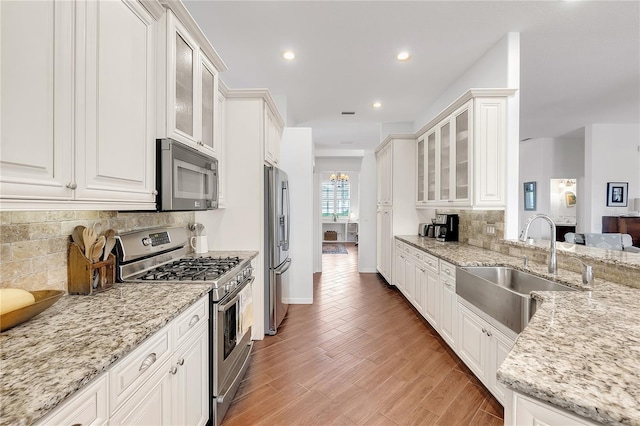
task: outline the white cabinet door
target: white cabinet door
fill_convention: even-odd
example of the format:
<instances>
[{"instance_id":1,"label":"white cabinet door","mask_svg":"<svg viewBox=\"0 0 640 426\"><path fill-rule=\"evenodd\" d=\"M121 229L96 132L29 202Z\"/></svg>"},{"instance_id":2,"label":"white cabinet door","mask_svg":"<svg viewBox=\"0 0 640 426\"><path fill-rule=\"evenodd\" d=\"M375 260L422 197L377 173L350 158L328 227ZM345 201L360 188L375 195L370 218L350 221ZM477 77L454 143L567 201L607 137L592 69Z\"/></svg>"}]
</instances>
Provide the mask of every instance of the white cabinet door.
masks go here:
<instances>
[{"instance_id":1,"label":"white cabinet door","mask_svg":"<svg viewBox=\"0 0 640 426\"><path fill-rule=\"evenodd\" d=\"M174 424L172 417L173 412L172 407L172 394L173 376L170 372L170 362L166 361L154 375L110 418L109 425L130 426L135 425L144 426L153 425L158 426Z\"/></svg>"},{"instance_id":2,"label":"white cabinet door","mask_svg":"<svg viewBox=\"0 0 640 426\"><path fill-rule=\"evenodd\" d=\"M475 194L474 205L486 207L492 206L503 207L505 203L506 169L506 98L476 98L474 106L474 133L473 140L474 162L474 184Z\"/></svg>"},{"instance_id":3,"label":"white cabinet door","mask_svg":"<svg viewBox=\"0 0 640 426\"><path fill-rule=\"evenodd\" d=\"M453 144L452 167L452 189L455 191L452 198L457 205L471 205L471 195L470 188L472 171L471 166L470 157L472 153L471 139L472 129L472 102L468 103L454 112L451 119Z\"/></svg>"},{"instance_id":4,"label":"white cabinet door","mask_svg":"<svg viewBox=\"0 0 640 426\"><path fill-rule=\"evenodd\" d=\"M428 270L426 274L426 284L425 289L426 293L424 305L424 315L428 322L437 330L439 330L440 324L440 293L439 286L440 286L438 274Z\"/></svg>"},{"instance_id":5,"label":"white cabinet door","mask_svg":"<svg viewBox=\"0 0 640 426\"><path fill-rule=\"evenodd\" d=\"M186 341L176 352L174 357L176 370L175 378L174 395L173 399L177 404L175 415L174 424L185 425L205 425L209 417L209 403L208 399L209 391L208 340L208 325L205 321L190 339Z\"/></svg>"},{"instance_id":6,"label":"white cabinet door","mask_svg":"<svg viewBox=\"0 0 640 426\"><path fill-rule=\"evenodd\" d=\"M0 5L1 55L2 70L0 74L0 148L2 155L0 159L0 192L4 198L36 199L40 198L69 199L73 197L73 103L74 74L73 69L73 34L74 2L52 2L1 1Z\"/></svg>"},{"instance_id":7,"label":"white cabinet door","mask_svg":"<svg viewBox=\"0 0 640 426\"><path fill-rule=\"evenodd\" d=\"M274 166L279 166L280 160L281 129L280 129L273 112L271 110L267 105L264 106L264 143L265 161Z\"/></svg>"},{"instance_id":8,"label":"white cabinet door","mask_svg":"<svg viewBox=\"0 0 640 426\"><path fill-rule=\"evenodd\" d=\"M77 2L78 13L76 87L77 110L76 131L76 177L77 183L76 198L84 200L155 202L154 145L155 31L154 18L137 2L119 1Z\"/></svg>"},{"instance_id":9,"label":"white cabinet door","mask_svg":"<svg viewBox=\"0 0 640 426\"><path fill-rule=\"evenodd\" d=\"M90 425L103 425L108 423L108 374L103 374L100 378L96 379L93 383L77 392L70 400L57 407L54 413L38 422L37 425L42 426L48 425L55 426Z\"/></svg>"},{"instance_id":10,"label":"white cabinet door","mask_svg":"<svg viewBox=\"0 0 640 426\"><path fill-rule=\"evenodd\" d=\"M406 289L405 267L406 259L406 255L399 249L397 244L396 248L395 261L395 266L394 270L396 271L393 278L394 279L394 283L398 289L405 293Z\"/></svg>"},{"instance_id":11,"label":"white cabinet door","mask_svg":"<svg viewBox=\"0 0 640 426\"><path fill-rule=\"evenodd\" d=\"M417 263L414 269L415 278L414 305L418 311L422 313L425 311L425 307L427 303L428 291L428 285L429 275L424 265Z\"/></svg>"},{"instance_id":12,"label":"white cabinet door","mask_svg":"<svg viewBox=\"0 0 640 426\"><path fill-rule=\"evenodd\" d=\"M503 406L506 404L509 399L511 391L504 385L497 381L496 373L502 363L515 343L513 340L494 328L491 329L490 351L491 352L488 375L489 377L489 388L493 394Z\"/></svg>"},{"instance_id":13,"label":"white cabinet door","mask_svg":"<svg viewBox=\"0 0 640 426\"><path fill-rule=\"evenodd\" d=\"M593 426L599 424L575 415L565 410L560 409L520 394L513 391L513 418L507 418L507 413L505 410L505 425L538 426L556 425L561 426Z\"/></svg>"},{"instance_id":14,"label":"white cabinet door","mask_svg":"<svg viewBox=\"0 0 640 426\"><path fill-rule=\"evenodd\" d=\"M388 208L380 208L377 213L377 224L378 228L377 235L377 269L389 283L393 283L392 270L393 257L392 244L392 221L392 211Z\"/></svg>"},{"instance_id":15,"label":"white cabinet door","mask_svg":"<svg viewBox=\"0 0 640 426\"><path fill-rule=\"evenodd\" d=\"M440 277L441 302L440 333L443 338L455 352L457 350L457 335L458 313L458 302L455 287L455 282L451 278L441 274Z\"/></svg>"},{"instance_id":16,"label":"white cabinet door","mask_svg":"<svg viewBox=\"0 0 640 426\"><path fill-rule=\"evenodd\" d=\"M416 281L415 270L416 272L416 266L413 260L409 256L404 263L405 287L405 295L408 300L416 307L416 284L418 284ZM398 273L398 271L395 272Z\"/></svg>"},{"instance_id":17,"label":"white cabinet door","mask_svg":"<svg viewBox=\"0 0 640 426\"><path fill-rule=\"evenodd\" d=\"M480 318L463 305L459 303L459 331L458 354L465 363L483 383L488 384L486 371L488 347L488 342L486 334L489 324Z\"/></svg>"}]
</instances>

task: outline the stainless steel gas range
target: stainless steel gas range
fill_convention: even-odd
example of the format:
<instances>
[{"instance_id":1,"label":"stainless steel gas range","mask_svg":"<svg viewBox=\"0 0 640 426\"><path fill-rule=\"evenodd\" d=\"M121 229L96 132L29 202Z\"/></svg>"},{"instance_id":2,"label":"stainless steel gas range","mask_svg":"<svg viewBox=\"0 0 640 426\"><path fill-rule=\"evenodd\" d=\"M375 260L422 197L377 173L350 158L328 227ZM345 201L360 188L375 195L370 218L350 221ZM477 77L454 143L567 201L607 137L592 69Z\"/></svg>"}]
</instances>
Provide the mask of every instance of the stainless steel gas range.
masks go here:
<instances>
[{"instance_id":1,"label":"stainless steel gas range","mask_svg":"<svg viewBox=\"0 0 640 426\"><path fill-rule=\"evenodd\" d=\"M117 281L126 282L164 283L189 281L196 283L208 283L212 285L209 323L210 335L210 423L215 426L220 424L231 402L248 367L253 344L251 337L251 327L247 325L247 318L243 318L244 301L249 300L246 289L251 286L254 278L250 260L237 257L222 257L188 254L189 236L186 228L157 228L123 234L119 236L116 246L117 258Z\"/></svg>"}]
</instances>

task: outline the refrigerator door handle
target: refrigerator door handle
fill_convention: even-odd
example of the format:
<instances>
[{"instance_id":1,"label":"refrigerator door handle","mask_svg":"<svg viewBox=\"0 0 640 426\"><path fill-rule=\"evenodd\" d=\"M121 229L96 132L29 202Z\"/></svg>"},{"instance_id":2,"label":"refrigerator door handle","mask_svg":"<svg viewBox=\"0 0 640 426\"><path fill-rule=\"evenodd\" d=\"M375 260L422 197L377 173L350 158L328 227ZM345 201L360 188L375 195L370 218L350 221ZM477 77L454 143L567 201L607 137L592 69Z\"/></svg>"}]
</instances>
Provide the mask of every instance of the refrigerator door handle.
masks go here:
<instances>
[{"instance_id":1,"label":"refrigerator door handle","mask_svg":"<svg viewBox=\"0 0 640 426\"><path fill-rule=\"evenodd\" d=\"M275 274L277 275L281 275L283 274L290 268L291 264L291 258L287 258L279 268L275 270Z\"/></svg>"},{"instance_id":2,"label":"refrigerator door handle","mask_svg":"<svg viewBox=\"0 0 640 426\"><path fill-rule=\"evenodd\" d=\"M284 239L281 244L284 250L289 251L290 227L290 209L289 194L288 181L282 181L282 197L281 199L283 203L281 212L284 212L286 207L286 217L283 213L282 221L285 228L285 233Z\"/></svg>"}]
</instances>

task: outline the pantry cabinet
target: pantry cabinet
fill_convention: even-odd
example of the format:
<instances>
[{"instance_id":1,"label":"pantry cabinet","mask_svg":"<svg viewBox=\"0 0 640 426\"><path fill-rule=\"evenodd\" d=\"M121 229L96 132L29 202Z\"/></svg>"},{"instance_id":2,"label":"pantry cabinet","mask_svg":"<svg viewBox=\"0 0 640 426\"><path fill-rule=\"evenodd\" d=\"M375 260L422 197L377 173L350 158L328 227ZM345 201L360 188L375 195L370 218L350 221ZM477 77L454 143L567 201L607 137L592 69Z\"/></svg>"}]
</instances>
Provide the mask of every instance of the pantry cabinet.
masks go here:
<instances>
[{"instance_id":1,"label":"pantry cabinet","mask_svg":"<svg viewBox=\"0 0 640 426\"><path fill-rule=\"evenodd\" d=\"M413 200L413 195L415 191L413 184L414 166L414 153L415 139L409 136L399 135L389 135L376 150L377 192L378 217L377 226L377 269L390 284L394 284L394 261L393 257L394 249L394 236L404 234L416 234L419 221Z\"/></svg>"},{"instance_id":2,"label":"pantry cabinet","mask_svg":"<svg viewBox=\"0 0 640 426\"><path fill-rule=\"evenodd\" d=\"M475 89L466 93L428 123L418 132L419 136L415 151L417 172L415 202L417 208L453 207L458 208L505 208L506 170L506 131L507 127L506 100L514 91L509 89Z\"/></svg>"},{"instance_id":3,"label":"pantry cabinet","mask_svg":"<svg viewBox=\"0 0 640 426\"><path fill-rule=\"evenodd\" d=\"M137 1L79 2L1 2L0 13L2 24L2 63L12 63L2 71L2 87L0 189L4 209L69 208L71 201L76 208L155 209L153 145L154 136L155 36L157 15L152 15ZM20 40L20 43L9 43L4 40Z\"/></svg>"}]
</instances>

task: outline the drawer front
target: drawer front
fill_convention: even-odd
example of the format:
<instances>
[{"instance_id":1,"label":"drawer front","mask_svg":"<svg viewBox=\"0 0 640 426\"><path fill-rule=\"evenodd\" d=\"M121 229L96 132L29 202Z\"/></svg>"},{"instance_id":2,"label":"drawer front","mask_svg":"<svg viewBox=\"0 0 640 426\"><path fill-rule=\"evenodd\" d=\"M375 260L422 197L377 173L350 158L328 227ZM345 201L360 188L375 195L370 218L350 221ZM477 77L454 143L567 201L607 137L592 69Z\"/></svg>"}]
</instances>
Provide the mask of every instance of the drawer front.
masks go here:
<instances>
[{"instance_id":1,"label":"drawer front","mask_svg":"<svg viewBox=\"0 0 640 426\"><path fill-rule=\"evenodd\" d=\"M408 245L402 242L396 241L395 247L398 252L406 253L409 247L408 246Z\"/></svg>"},{"instance_id":2,"label":"drawer front","mask_svg":"<svg viewBox=\"0 0 640 426\"><path fill-rule=\"evenodd\" d=\"M56 409L52 414L43 420L37 423L38 426L46 425L59 426L63 425L68 426L80 424L83 425L99 425L106 424L109 416L108 409L108 375L105 374L100 377L92 384L81 390L76 394L72 395L70 399L61 406Z\"/></svg>"},{"instance_id":3,"label":"drawer front","mask_svg":"<svg viewBox=\"0 0 640 426\"><path fill-rule=\"evenodd\" d=\"M424 253L424 259L423 261L426 267L430 270L437 273L438 272L439 264L440 260L436 257L429 254Z\"/></svg>"},{"instance_id":4,"label":"drawer front","mask_svg":"<svg viewBox=\"0 0 640 426\"><path fill-rule=\"evenodd\" d=\"M127 398L129 398L142 384L147 381L166 359L170 359L171 353L170 334L171 324L162 329L141 345L133 352L125 357L109 370L110 392L110 412L113 414Z\"/></svg>"},{"instance_id":5,"label":"drawer front","mask_svg":"<svg viewBox=\"0 0 640 426\"><path fill-rule=\"evenodd\" d=\"M453 265L447 262L441 260L440 263L440 276L444 275L451 279L451 280L455 282L456 271L456 267Z\"/></svg>"},{"instance_id":6,"label":"drawer front","mask_svg":"<svg viewBox=\"0 0 640 426\"><path fill-rule=\"evenodd\" d=\"M209 315L209 297L207 294L179 316L175 321L175 347L177 348L179 344L191 335L191 331L195 330L197 326L207 322Z\"/></svg>"}]
</instances>

